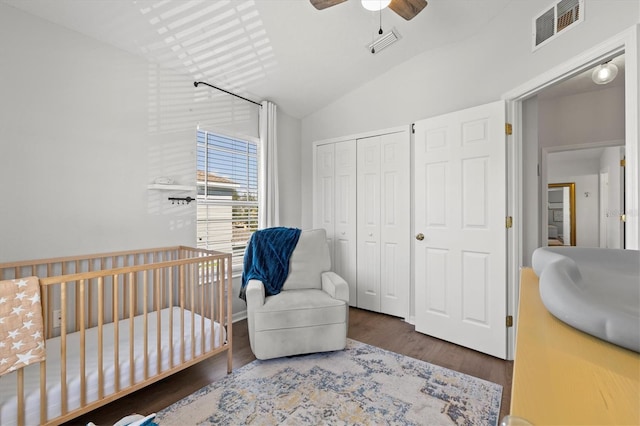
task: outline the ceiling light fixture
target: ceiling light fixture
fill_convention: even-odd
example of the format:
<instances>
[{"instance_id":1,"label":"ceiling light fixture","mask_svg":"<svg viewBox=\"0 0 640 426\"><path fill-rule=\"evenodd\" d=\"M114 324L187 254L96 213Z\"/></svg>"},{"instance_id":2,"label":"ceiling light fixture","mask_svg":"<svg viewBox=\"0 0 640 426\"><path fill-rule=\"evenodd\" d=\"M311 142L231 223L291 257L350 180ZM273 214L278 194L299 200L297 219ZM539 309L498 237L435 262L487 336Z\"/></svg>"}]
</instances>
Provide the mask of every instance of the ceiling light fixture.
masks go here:
<instances>
[{"instance_id":1,"label":"ceiling light fixture","mask_svg":"<svg viewBox=\"0 0 640 426\"><path fill-rule=\"evenodd\" d=\"M391 2L391 0L361 0L362 6L366 9L370 11L378 11L388 7Z\"/></svg>"},{"instance_id":2,"label":"ceiling light fixture","mask_svg":"<svg viewBox=\"0 0 640 426\"><path fill-rule=\"evenodd\" d=\"M618 73L618 69L616 65L610 62L605 63L597 66L593 71L592 76L592 80L597 84L601 85L609 83L614 80Z\"/></svg>"}]
</instances>

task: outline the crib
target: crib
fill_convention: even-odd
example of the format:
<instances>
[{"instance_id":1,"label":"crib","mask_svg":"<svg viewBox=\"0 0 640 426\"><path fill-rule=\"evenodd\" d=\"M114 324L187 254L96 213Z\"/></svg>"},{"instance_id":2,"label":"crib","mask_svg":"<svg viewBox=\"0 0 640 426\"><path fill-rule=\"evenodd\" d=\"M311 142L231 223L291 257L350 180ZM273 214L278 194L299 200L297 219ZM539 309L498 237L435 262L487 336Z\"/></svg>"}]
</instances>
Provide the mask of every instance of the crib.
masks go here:
<instances>
[{"instance_id":1,"label":"crib","mask_svg":"<svg viewBox=\"0 0 640 426\"><path fill-rule=\"evenodd\" d=\"M46 352L46 360L0 376L0 425L60 424L88 412L212 356L226 352L228 374L232 368L232 320L231 303L232 285L231 254L179 246L0 264L0 281L33 276L39 278Z\"/></svg>"}]
</instances>

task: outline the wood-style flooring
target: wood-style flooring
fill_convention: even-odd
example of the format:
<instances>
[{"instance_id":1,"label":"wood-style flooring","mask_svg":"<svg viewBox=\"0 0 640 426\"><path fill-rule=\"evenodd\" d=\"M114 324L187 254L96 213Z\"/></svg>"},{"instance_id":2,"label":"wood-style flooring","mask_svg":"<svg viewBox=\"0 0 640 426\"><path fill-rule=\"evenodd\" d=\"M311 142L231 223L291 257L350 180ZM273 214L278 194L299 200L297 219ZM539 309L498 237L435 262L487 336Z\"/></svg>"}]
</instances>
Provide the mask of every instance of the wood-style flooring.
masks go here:
<instances>
[{"instance_id":1,"label":"wood-style flooring","mask_svg":"<svg viewBox=\"0 0 640 426\"><path fill-rule=\"evenodd\" d=\"M480 378L502 385L503 391L500 418L509 413L513 362L506 361L453 344L416 332L414 326L398 318L351 307L350 313L348 337L352 339ZM147 414L159 411L177 401L214 381L218 380L226 375L226 354L221 354L182 371L134 393L111 403L72 421L67 425L85 425L90 421L100 426L112 425L123 417L133 413ZM250 349L246 319L233 324L233 368L236 369L256 359Z\"/></svg>"}]
</instances>

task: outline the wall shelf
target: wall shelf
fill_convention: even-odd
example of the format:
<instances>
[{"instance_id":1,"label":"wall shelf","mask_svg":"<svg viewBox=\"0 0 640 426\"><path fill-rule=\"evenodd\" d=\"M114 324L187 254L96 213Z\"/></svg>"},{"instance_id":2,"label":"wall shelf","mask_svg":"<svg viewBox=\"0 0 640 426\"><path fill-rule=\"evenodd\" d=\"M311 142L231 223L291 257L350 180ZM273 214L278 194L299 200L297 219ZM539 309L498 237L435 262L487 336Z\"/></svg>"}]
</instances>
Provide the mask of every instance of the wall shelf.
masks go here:
<instances>
[{"instance_id":1,"label":"wall shelf","mask_svg":"<svg viewBox=\"0 0 640 426\"><path fill-rule=\"evenodd\" d=\"M146 189L155 190L178 191L195 191L197 187L188 185L165 184L149 184Z\"/></svg>"}]
</instances>

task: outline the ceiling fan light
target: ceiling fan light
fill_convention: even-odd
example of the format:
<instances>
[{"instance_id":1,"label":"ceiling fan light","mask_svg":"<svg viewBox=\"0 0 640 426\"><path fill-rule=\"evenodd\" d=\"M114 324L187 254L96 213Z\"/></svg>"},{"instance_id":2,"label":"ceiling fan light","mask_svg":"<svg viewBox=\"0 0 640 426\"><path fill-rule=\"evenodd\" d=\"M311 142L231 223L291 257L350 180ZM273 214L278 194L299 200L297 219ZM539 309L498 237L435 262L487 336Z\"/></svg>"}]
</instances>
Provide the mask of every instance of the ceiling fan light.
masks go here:
<instances>
[{"instance_id":1,"label":"ceiling fan light","mask_svg":"<svg viewBox=\"0 0 640 426\"><path fill-rule=\"evenodd\" d=\"M388 7L391 2L391 0L361 0L362 6L366 9L370 11L378 11Z\"/></svg>"},{"instance_id":2,"label":"ceiling fan light","mask_svg":"<svg viewBox=\"0 0 640 426\"><path fill-rule=\"evenodd\" d=\"M592 73L592 79L595 83L600 85L609 83L614 80L618 73L618 69L616 65L609 62L597 66Z\"/></svg>"}]
</instances>

